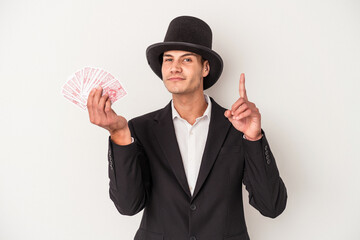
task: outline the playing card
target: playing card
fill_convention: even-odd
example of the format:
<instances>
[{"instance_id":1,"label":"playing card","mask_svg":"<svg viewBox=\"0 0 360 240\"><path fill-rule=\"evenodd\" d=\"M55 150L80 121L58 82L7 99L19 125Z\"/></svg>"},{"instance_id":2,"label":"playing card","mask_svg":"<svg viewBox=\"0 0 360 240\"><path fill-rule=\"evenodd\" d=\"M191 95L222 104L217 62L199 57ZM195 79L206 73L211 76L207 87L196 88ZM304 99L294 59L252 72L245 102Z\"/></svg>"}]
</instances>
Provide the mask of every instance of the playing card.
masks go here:
<instances>
[{"instance_id":1,"label":"playing card","mask_svg":"<svg viewBox=\"0 0 360 240\"><path fill-rule=\"evenodd\" d=\"M87 101L90 91L97 86L101 86L103 89L102 95L108 94L110 99L111 103L113 103L125 96L127 93L120 81L111 74L103 69L87 66L77 71L72 75L68 79L63 86L61 92L64 97L65 98L79 107L86 110Z\"/></svg>"},{"instance_id":2,"label":"playing card","mask_svg":"<svg viewBox=\"0 0 360 240\"><path fill-rule=\"evenodd\" d=\"M70 101L84 110L86 109L86 105L85 105L81 103L77 100L72 98L67 95L63 95L64 97Z\"/></svg>"},{"instance_id":3,"label":"playing card","mask_svg":"<svg viewBox=\"0 0 360 240\"><path fill-rule=\"evenodd\" d=\"M76 83L79 87L80 90L81 88L81 84L82 74L82 70L77 71L75 74L74 74L76 78Z\"/></svg>"},{"instance_id":4,"label":"playing card","mask_svg":"<svg viewBox=\"0 0 360 240\"><path fill-rule=\"evenodd\" d=\"M97 73L98 69L92 68L91 68L89 72L88 79L88 80L85 86L84 87L83 92L89 92L87 91L92 82L94 81L96 73Z\"/></svg>"},{"instance_id":5,"label":"playing card","mask_svg":"<svg viewBox=\"0 0 360 240\"><path fill-rule=\"evenodd\" d=\"M80 95L81 91L79 84L78 86L76 82L76 78L75 76L71 76L71 77L66 83L67 85L79 95Z\"/></svg>"},{"instance_id":6,"label":"playing card","mask_svg":"<svg viewBox=\"0 0 360 240\"><path fill-rule=\"evenodd\" d=\"M119 81L117 80L115 80L108 84L103 87L103 95L108 93L111 103L113 103L119 99L126 95L126 92Z\"/></svg>"},{"instance_id":7,"label":"playing card","mask_svg":"<svg viewBox=\"0 0 360 240\"><path fill-rule=\"evenodd\" d=\"M75 91L77 90L72 89L70 85L67 83L65 83L63 87L63 91L64 90L70 95L76 99L80 99L78 100L84 103L85 101L85 99L80 96L82 95L80 95Z\"/></svg>"},{"instance_id":8,"label":"playing card","mask_svg":"<svg viewBox=\"0 0 360 240\"><path fill-rule=\"evenodd\" d=\"M82 88L82 92L86 87L87 85L90 80L89 76L91 69L90 67L85 67L83 70L83 75Z\"/></svg>"},{"instance_id":9,"label":"playing card","mask_svg":"<svg viewBox=\"0 0 360 240\"><path fill-rule=\"evenodd\" d=\"M105 71L101 69L99 69L98 73L94 79L86 90L86 92L90 92L94 87L98 86L101 81L108 73Z\"/></svg>"}]
</instances>

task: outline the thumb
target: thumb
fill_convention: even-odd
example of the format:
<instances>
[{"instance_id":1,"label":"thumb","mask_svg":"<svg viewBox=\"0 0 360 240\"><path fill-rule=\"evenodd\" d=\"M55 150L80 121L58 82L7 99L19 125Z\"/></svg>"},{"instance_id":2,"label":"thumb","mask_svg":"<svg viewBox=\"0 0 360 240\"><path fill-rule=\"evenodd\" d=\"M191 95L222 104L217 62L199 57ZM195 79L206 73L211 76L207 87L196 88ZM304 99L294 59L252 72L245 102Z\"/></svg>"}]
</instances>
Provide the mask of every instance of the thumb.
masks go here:
<instances>
[{"instance_id":1,"label":"thumb","mask_svg":"<svg viewBox=\"0 0 360 240\"><path fill-rule=\"evenodd\" d=\"M112 109L111 105L112 105L110 98L108 98L105 104L105 111L107 118L116 118L117 116L116 112Z\"/></svg>"}]
</instances>

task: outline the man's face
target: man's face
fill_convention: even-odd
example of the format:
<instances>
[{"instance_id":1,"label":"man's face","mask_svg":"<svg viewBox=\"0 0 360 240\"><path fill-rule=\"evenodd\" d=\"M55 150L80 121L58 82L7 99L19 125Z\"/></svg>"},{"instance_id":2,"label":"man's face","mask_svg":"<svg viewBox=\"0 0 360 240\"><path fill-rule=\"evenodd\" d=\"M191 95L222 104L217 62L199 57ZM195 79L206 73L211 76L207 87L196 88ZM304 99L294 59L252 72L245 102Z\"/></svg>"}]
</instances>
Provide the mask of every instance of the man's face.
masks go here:
<instances>
[{"instance_id":1,"label":"man's face","mask_svg":"<svg viewBox=\"0 0 360 240\"><path fill-rule=\"evenodd\" d=\"M164 84L168 91L174 94L187 94L192 93L196 91L203 91L203 78L207 76L209 72L209 65L207 60L202 63L200 55L190 52L186 51L174 50L164 52L163 58L162 69L162 75Z\"/></svg>"}]
</instances>

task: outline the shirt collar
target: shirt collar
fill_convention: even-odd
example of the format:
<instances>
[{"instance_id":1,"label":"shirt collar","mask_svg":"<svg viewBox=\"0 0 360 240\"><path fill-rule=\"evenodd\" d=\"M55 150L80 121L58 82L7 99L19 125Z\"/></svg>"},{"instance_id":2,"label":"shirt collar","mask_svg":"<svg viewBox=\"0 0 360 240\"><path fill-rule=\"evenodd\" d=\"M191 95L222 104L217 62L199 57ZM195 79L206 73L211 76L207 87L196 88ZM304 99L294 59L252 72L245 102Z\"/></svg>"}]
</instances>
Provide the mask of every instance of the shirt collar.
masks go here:
<instances>
[{"instance_id":1,"label":"shirt collar","mask_svg":"<svg viewBox=\"0 0 360 240\"><path fill-rule=\"evenodd\" d=\"M210 119L211 115L211 102L210 97L206 94L204 92L204 96L205 100L208 104L206 109L203 115L204 116L202 116L198 118L202 118L206 116ZM173 101L171 101L172 113L172 119L176 119L174 118L177 117L181 119L181 117L177 111L174 106Z\"/></svg>"}]
</instances>

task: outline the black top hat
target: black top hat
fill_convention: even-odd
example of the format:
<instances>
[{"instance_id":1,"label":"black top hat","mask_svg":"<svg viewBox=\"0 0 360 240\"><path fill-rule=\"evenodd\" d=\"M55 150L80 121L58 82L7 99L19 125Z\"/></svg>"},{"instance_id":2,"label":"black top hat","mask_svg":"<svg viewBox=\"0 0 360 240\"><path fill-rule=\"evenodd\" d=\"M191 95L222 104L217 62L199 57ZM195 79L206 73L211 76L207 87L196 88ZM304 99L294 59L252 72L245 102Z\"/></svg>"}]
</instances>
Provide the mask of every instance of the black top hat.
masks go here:
<instances>
[{"instance_id":1,"label":"black top hat","mask_svg":"<svg viewBox=\"0 0 360 240\"><path fill-rule=\"evenodd\" d=\"M223 62L221 57L216 52L212 50L212 32L207 23L200 19L189 16L181 16L172 20L169 25L167 32L165 36L164 42L156 43L149 46L146 51L146 55L148 63L157 76L159 76L162 80L162 74L161 70L162 62L162 56L165 51L174 50L180 50L193 52L199 54L205 59L209 61L210 67L210 73L204 78L203 85L204 89L211 87L217 81L221 74L223 69Z\"/></svg>"}]
</instances>

